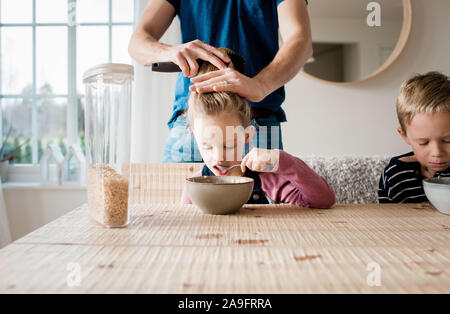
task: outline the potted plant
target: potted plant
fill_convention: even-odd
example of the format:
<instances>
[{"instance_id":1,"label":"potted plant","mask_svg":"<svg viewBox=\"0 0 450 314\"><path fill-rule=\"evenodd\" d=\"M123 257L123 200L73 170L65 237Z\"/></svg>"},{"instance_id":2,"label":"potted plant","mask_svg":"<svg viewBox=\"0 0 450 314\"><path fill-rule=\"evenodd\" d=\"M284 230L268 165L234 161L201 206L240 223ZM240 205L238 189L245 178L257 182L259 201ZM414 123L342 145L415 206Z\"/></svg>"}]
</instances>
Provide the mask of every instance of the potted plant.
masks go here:
<instances>
[{"instance_id":1,"label":"potted plant","mask_svg":"<svg viewBox=\"0 0 450 314\"><path fill-rule=\"evenodd\" d=\"M12 132L12 127L11 127L8 132L6 136L3 140L2 144L0 148L0 172L1 182L5 182L7 178L9 170L9 163L13 161L15 156L20 150L21 148L29 142L29 139L27 139L21 144L13 145L9 145L8 142L10 136Z\"/></svg>"}]
</instances>

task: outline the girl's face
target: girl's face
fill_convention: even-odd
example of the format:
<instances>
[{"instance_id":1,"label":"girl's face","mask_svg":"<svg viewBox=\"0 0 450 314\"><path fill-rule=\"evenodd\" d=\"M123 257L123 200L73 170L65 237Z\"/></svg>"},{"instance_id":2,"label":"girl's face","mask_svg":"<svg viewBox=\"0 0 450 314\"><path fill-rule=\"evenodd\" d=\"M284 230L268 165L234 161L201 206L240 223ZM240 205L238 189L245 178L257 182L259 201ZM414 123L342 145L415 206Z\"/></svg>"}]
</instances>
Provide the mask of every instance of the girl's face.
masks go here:
<instances>
[{"instance_id":1,"label":"girl's face","mask_svg":"<svg viewBox=\"0 0 450 314\"><path fill-rule=\"evenodd\" d=\"M442 171L446 169L450 166L450 114L446 112L437 112L433 113L420 113L414 116L410 124L406 126L406 134L400 127L398 131L405 141L407 143L412 146L415 157L422 167L422 173L427 176L432 176L438 171Z\"/></svg>"},{"instance_id":2,"label":"girl's face","mask_svg":"<svg viewBox=\"0 0 450 314\"><path fill-rule=\"evenodd\" d=\"M217 166L229 167L238 164L242 161L245 144L248 144L253 136L254 130L253 126L250 126L245 129L237 115L229 113L223 113L213 116L201 115L194 120L193 125L193 132L202 157L208 168L217 176L239 176L243 175L240 167L236 167L228 171L221 171Z\"/></svg>"}]
</instances>

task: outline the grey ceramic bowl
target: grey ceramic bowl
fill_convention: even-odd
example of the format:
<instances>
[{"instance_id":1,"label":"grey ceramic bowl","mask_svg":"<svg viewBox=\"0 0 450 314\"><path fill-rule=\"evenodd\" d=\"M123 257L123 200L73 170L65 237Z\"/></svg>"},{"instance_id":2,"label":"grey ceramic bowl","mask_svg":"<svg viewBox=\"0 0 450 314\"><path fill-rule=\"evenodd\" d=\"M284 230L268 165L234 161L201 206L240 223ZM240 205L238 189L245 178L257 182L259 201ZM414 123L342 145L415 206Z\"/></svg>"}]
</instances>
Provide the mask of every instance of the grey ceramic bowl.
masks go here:
<instances>
[{"instance_id":1,"label":"grey ceramic bowl","mask_svg":"<svg viewBox=\"0 0 450 314\"><path fill-rule=\"evenodd\" d=\"M217 215L230 214L234 213L240 209L249 199L253 190L254 180L246 177L222 176L203 176L199 177L186 178L187 191L194 205L200 208L204 213Z\"/></svg>"},{"instance_id":2,"label":"grey ceramic bowl","mask_svg":"<svg viewBox=\"0 0 450 314\"><path fill-rule=\"evenodd\" d=\"M423 185L425 193L428 199L434 207L442 213L450 215L450 178L432 178L423 180Z\"/></svg>"}]
</instances>

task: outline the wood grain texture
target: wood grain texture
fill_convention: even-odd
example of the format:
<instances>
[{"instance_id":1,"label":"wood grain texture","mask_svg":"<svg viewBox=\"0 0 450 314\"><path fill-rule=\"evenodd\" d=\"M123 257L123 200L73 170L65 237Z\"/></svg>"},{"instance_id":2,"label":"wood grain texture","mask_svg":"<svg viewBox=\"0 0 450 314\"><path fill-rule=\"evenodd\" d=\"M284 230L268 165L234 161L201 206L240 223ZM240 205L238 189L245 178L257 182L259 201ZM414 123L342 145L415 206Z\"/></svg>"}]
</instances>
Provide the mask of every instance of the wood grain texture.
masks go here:
<instances>
[{"instance_id":1,"label":"wood grain texture","mask_svg":"<svg viewBox=\"0 0 450 314\"><path fill-rule=\"evenodd\" d=\"M180 202L181 196L185 183L185 178L193 176L195 172L203 168L204 163L137 163L131 165L131 180L130 199L133 204L176 204Z\"/></svg>"},{"instance_id":2,"label":"wood grain texture","mask_svg":"<svg viewBox=\"0 0 450 314\"><path fill-rule=\"evenodd\" d=\"M287 205L247 205L235 215L223 216L206 215L192 205L151 204L132 207L132 223L125 229L106 229L90 221L87 207L83 206L18 240L0 251L0 293L49 292L62 293L323 293L450 293L450 216L442 215L433 208L416 204L404 205L371 204L363 205L338 205L329 210L319 210ZM381 271L381 286L368 286L366 279L370 271L366 269L370 262L379 263ZM69 263L79 263L81 273L80 286L71 287L67 285Z\"/></svg>"}]
</instances>

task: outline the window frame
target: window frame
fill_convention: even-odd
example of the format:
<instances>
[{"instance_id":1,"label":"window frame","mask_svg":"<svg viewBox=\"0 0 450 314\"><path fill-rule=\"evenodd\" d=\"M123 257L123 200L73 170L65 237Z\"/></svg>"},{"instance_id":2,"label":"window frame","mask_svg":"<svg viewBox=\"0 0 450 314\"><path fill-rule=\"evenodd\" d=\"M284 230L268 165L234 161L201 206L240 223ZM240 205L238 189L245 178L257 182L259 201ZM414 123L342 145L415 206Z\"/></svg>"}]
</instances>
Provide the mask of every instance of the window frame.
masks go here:
<instances>
[{"instance_id":1,"label":"window frame","mask_svg":"<svg viewBox=\"0 0 450 314\"><path fill-rule=\"evenodd\" d=\"M69 145L78 143L78 101L84 98L84 94L77 92L77 26L108 26L108 62L112 62L112 32L114 26L133 26L133 21L127 22L113 22L113 0L108 0L108 22L86 22L82 23L76 21L76 6L77 0L67 0L67 21L56 23L37 23L36 18L36 0L32 0L32 19L31 23L2 23L1 18L1 5L0 8L0 50L1 48L1 38L2 34L1 30L8 27L31 27L32 31L32 94L3 94L2 88L1 63L0 64L0 99L30 99L32 106L31 118L32 122L32 135L31 139L32 149L32 164L12 164L10 171L10 178L12 174L14 182L14 173L21 173L21 178L25 178L24 173L30 171L30 181L35 181L37 168L39 168L38 151L38 134L37 130L38 126L37 117L37 101L41 98L65 98L67 101L66 123L67 143ZM36 67L36 31L37 27L62 27L67 27L67 67L67 94L61 94L41 95L37 94ZM0 139L3 138L2 111L1 109L0 114ZM130 1L134 12L135 1ZM71 15L75 24L68 20Z\"/></svg>"}]
</instances>

